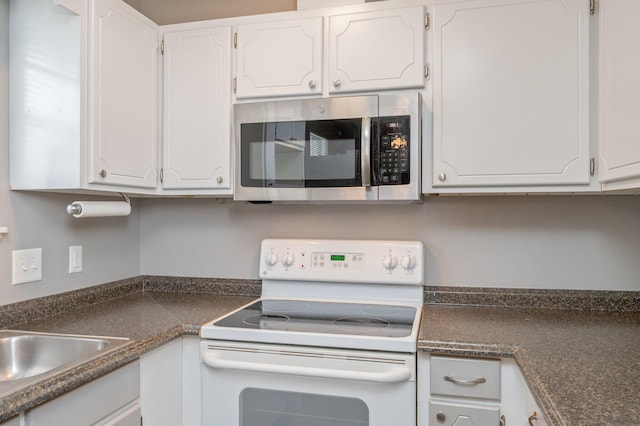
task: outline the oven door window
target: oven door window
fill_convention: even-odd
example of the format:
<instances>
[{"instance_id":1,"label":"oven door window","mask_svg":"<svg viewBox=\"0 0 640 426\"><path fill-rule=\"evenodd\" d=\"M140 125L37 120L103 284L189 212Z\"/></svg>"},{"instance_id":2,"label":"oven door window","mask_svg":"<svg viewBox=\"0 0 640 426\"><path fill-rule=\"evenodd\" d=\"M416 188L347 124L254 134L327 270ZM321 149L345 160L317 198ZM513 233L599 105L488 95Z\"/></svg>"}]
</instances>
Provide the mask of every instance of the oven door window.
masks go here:
<instances>
[{"instance_id":1,"label":"oven door window","mask_svg":"<svg viewBox=\"0 0 640 426\"><path fill-rule=\"evenodd\" d=\"M356 398L344 397L256 388L246 388L240 394L240 426L264 426L268 425L289 426L364 426L369 425L369 413L367 405L361 400Z\"/></svg>"},{"instance_id":2,"label":"oven door window","mask_svg":"<svg viewBox=\"0 0 640 426\"><path fill-rule=\"evenodd\" d=\"M339 187L362 186L361 165L361 119L338 119L334 120L300 121L260 123L245 123L241 125L241 182L243 187L280 188Z\"/></svg>"}]
</instances>

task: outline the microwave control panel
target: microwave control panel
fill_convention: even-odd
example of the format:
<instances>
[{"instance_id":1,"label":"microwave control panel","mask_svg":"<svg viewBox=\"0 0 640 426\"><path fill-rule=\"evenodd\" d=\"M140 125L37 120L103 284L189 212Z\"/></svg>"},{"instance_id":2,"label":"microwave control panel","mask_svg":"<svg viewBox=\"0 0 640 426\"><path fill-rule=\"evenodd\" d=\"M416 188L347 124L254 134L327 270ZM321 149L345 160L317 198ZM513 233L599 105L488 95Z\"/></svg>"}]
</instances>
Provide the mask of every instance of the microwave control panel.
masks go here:
<instances>
[{"instance_id":1,"label":"microwave control panel","mask_svg":"<svg viewBox=\"0 0 640 426\"><path fill-rule=\"evenodd\" d=\"M373 170L376 170L374 180L379 185L401 185L410 183L410 159L409 155L410 141L410 116L405 116L380 117L374 120L374 132L379 131L379 149L377 157L377 164L373 164Z\"/></svg>"}]
</instances>

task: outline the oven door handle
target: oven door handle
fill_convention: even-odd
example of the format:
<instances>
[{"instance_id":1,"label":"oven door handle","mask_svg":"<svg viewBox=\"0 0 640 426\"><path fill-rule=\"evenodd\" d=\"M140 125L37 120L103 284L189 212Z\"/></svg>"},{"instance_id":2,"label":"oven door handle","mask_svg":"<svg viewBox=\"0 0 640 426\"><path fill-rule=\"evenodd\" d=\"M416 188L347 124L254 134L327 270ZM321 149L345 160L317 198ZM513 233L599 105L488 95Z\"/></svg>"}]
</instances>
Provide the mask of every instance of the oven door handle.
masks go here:
<instances>
[{"instance_id":1,"label":"oven door handle","mask_svg":"<svg viewBox=\"0 0 640 426\"><path fill-rule=\"evenodd\" d=\"M406 382L411 378L412 374L411 370L406 367L394 367L382 372L370 372L308 367L280 365L251 362L228 360L220 358L214 354L205 352L202 356L202 361L206 366L217 369L230 369L235 370L294 375L326 378L388 383Z\"/></svg>"}]
</instances>

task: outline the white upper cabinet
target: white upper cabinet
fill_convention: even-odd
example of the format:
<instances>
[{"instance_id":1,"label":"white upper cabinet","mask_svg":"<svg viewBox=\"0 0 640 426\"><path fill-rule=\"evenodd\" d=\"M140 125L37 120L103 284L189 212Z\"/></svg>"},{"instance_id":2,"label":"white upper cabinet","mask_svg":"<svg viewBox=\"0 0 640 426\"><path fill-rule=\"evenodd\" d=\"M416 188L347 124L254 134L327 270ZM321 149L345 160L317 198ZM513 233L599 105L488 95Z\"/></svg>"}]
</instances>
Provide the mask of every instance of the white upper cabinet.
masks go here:
<instances>
[{"instance_id":1,"label":"white upper cabinet","mask_svg":"<svg viewBox=\"0 0 640 426\"><path fill-rule=\"evenodd\" d=\"M600 66L600 148L599 177L605 189L640 188L640 132L638 132L637 123L640 116L640 80L637 73L640 68L640 55L637 50L640 43L640 2L636 0L601 0L599 4Z\"/></svg>"},{"instance_id":2,"label":"white upper cabinet","mask_svg":"<svg viewBox=\"0 0 640 426\"><path fill-rule=\"evenodd\" d=\"M231 194L231 134L231 117L230 113L232 28L228 26L164 33L164 76L163 189L216 189L227 194Z\"/></svg>"},{"instance_id":3,"label":"white upper cabinet","mask_svg":"<svg viewBox=\"0 0 640 426\"><path fill-rule=\"evenodd\" d=\"M434 55L433 64L433 130L432 175L425 186L434 192L497 191L536 191L587 190L592 180L590 171L589 104L589 0L479 0L434 5L433 24Z\"/></svg>"},{"instance_id":4,"label":"white upper cabinet","mask_svg":"<svg viewBox=\"0 0 640 426\"><path fill-rule=\"evenodd\" d=\"M425 88L425 55L424 42L425 36L425 12L422 6L330 16L329 25L328 78L330 93L411 88Z\"/></svg>"},{"instance_id":5,"label":"white upper cabinet","mask_svg":"<svg viewBox=\"0 0 640 426\"><path fill-rule=\"evenodd\" d=\"M91 40L92 50L92 95L93 105L91 131L92 136L90 182L95 183L150 188L155 188L157 179L158 112L158 29L156 25L120 0L93 0Z\"/></svg>"},{"instance_id":6,"label":"white upper cabinet","mask_svg":"<svg viewBox=\"0 0 640 426\"><path fill-rule=\"evenodd\" d=\"M267 22L237 25L237 51L236 98L289 96L300 95L322 95L322 50L323 17L312 17L311 18L295 19L273 22Z\"/></svg>"},{"instance_id":7,"label":"white upper cabinet","mask_svg":"<svg viewBox=\"0 0 640 426\"><path fill-rule=\"evenodd\" d=\"M118 0L75 1L71 0L11 0L10 119L11 184L13 189L70 191L89 190L151 193L157 185L158 107L159 98L158 27L132 8Z\"/></svg>"}]
</instances>

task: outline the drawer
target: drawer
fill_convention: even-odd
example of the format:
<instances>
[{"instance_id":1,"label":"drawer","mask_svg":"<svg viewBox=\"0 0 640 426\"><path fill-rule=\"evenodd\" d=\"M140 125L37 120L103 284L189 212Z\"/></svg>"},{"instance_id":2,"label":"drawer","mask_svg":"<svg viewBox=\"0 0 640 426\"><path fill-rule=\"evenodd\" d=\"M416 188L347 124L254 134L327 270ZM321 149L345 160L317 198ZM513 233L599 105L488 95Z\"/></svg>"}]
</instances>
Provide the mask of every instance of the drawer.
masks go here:
<instances>
[{"instance_id":1,"label":"drawer","mask_svg":"<svg viewBox=\"0 0 640 426\"><path fill-rule=\"evenodd\" d=\"M455 404L440 402L435 402L431 401L429 405L429 424L446 426L453 425L481 425L498 426L500 423L500 411L498 407L484 406L461 404Z\"/></svg>"},{"instance_id":2,"label":"drawer","mask_svg":"<svg viewBox=\"0 0 640 426\"><path fill-rule=\"evenodd\" d=\"M500 400L500 360L493 360L447 357L441 357L433 356L430 361L430 394L437 395L457 396Z\"/></svg>"}]
</instances>

